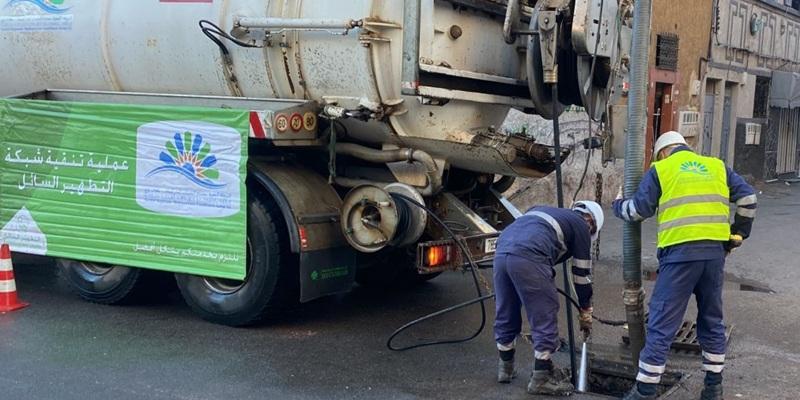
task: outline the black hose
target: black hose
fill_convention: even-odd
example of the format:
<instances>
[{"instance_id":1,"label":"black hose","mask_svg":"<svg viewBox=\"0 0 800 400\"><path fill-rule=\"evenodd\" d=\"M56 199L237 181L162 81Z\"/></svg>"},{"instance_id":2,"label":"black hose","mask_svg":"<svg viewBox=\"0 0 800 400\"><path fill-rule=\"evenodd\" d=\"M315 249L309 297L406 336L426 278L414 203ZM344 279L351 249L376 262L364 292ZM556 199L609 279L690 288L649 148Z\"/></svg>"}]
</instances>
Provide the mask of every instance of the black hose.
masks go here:
<instances>
[{"instance_id":1,"label":"black hose","mask_svg":"<svg viewBox=\"0 0 800 400\"><path fill-rule=\"evenodd\" d=\"M478 296L472 300L451 306L419 318L405 324L393 332L387 340L386 345L389 350L396 351L404 351L429 346L461 343L469 341L480 335L486 325L486 312L485 301L495 297L495 293L483 295L477 275L478 267L463 243L454 233L449 226L427 207L413 199L402 194L392 193L393 197L402 199L411 204L422 209L443 227L459 247L470 265L470 269ZM477 303L481 304L481 322L476 332L467 337L459 339L449 339L425 342L403 347L394 347L392 344L395 338L403 332L412 327L426 321ZM627 321L620 321L603 319L593 315L593 319L603 324L611 326L624 326ZM580 311L580 307L577 301L561 289L555 288L573 307Z\"/></svg>"},{"instance_id":2,"label":"black hose","mask_svg":"<svg viewBox=\"0 0 800 400\"><path fill-rule=\"evenodd\" d=\"M422 209L442 227L451 237L458 246L470 265L470 269L477 293L477 299L473 300L467 304L463 303L437 312L423 317L409 323L396 330L388 339L386 343L388 349L395 351L404 351L422 347L445 344L453 344L466 342L475 338L483 331L486 323L486 309L484 301L490 297L485 297L482 292L477 274L478 267L472 258L470 253L460 238L456 236L452 229L431 210L426 206L407 196L400 194L393 194L403 200ZM476 303L480 303L481 311L481 323L475 333L467 337L459 339L449 339L420 343L414 345L402 347L393 347L392 344L394 338L408 328L424 321L466 306Z\"/></svg>"}]
</instances>

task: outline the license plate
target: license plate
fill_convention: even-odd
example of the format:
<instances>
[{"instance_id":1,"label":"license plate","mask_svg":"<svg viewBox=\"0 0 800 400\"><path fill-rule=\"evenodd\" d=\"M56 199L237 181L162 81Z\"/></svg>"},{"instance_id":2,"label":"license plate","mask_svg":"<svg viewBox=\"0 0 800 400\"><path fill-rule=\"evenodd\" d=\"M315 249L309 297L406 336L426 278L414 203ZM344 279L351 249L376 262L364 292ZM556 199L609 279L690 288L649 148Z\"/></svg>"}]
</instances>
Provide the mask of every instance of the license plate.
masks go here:
<instances>
[{"instance_id":1,"label":"license plate","mask_svg":"<svg viewBox=\"0 0 800 400\"><path fill-rule=\"evenodd\" d=\"M496 250L498 238L494 237L496 238L489 238L485 240L485 253L494 253Z\"/></svg>"}]
</instances>

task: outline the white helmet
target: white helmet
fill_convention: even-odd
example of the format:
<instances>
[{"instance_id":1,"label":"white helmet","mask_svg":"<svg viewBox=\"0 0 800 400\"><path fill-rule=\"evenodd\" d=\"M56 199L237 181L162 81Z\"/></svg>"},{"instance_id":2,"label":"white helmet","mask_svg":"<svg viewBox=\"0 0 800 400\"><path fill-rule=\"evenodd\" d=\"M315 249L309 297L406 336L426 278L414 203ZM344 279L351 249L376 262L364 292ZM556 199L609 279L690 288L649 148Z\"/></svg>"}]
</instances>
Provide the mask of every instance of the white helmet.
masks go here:
<instances>
[{"instance_id":1,"label":"white helmet","mask_svg":"<svg viewBox=\"0 0 800 400\"><path fill-rule=\"evenodd\" d=\"M591 215L594 220L596 226L596 230L592 237L593 241L597 239L598 235L603 226L604 222L604 213L602 207L597 203L593 201L582 200L574 203L572 209L575 211L585 214Z\"/></svg>"},{"instance_id":2,"label":"white helmet","mask_svg":"<svg viewBox=\"0 0 800 400\"><path fill-rule=\"evenodd\" d=\"M654 154L657 156L660 151L669 146L676 145L688 145L683 136L683 135L678 132L674 131L669 131L659 136L655 144L654 150Z\"/></svg>"}]
</instances>

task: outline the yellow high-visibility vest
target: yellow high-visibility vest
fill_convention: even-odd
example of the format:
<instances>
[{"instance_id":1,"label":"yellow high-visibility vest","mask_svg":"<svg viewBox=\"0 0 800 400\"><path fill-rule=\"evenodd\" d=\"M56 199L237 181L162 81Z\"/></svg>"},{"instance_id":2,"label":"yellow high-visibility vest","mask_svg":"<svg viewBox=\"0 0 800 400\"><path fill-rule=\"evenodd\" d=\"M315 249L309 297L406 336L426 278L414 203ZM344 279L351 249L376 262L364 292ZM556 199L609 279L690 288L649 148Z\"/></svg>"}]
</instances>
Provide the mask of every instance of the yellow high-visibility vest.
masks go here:
<instances>
[{"instance_id":1,"label":"yellow high-visibility vest","mask_svg":"<svg viewBox=\"0 0 800 400\"><path fill-rule=\"evenodd\" d=\"M679 151L660 161L654 163L661 189L661 194L658 207L658 249L682 243L703 240L728 241L730 233L729 189L725 164L719 159L701 156L689 151Z\"/></svg>"}]
</instances>

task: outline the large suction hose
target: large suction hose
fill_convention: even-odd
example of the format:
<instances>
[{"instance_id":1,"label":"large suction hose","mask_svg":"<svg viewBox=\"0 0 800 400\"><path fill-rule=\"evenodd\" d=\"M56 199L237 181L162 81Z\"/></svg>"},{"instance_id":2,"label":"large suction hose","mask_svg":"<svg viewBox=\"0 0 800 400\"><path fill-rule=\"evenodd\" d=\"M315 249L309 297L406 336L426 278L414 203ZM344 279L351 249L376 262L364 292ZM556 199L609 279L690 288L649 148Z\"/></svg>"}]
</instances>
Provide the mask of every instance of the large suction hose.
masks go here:
<instances>
[{"instance_id":1,"label":"large suction hose","mask_svg":"<svg viewBox=\"0 0 800 400\"><path fill-rule=\"evenodd\" d=\"M644 139L646 134L649 44L652 6L651 0L637 0L635 4L631 61L631 82L628 103L628 128L626 142L624 176L624 195L629 199L636 191L642 179L644 155ZM623 298L629 330L630 348L634 366L638 365L639 355L645 341L642 281L641 262L641 222L626 222L623 228L623 275L625 283Z\"/></svg>"}]
</instances>

